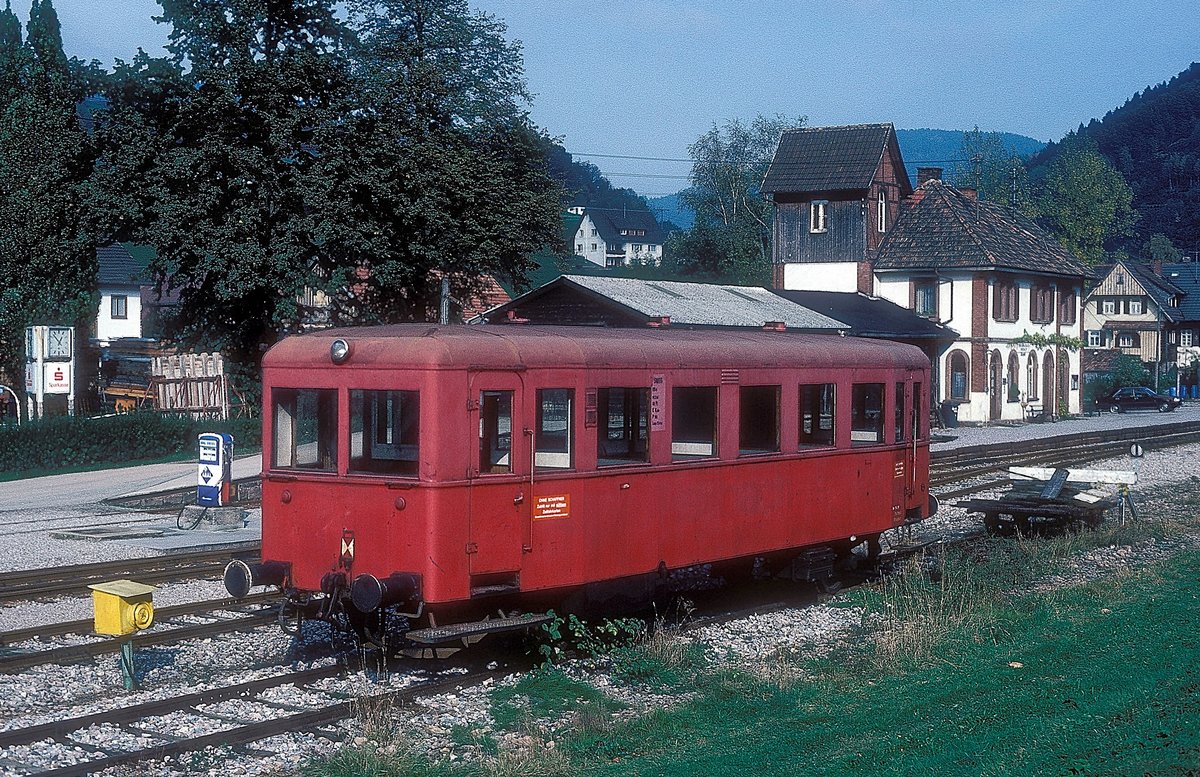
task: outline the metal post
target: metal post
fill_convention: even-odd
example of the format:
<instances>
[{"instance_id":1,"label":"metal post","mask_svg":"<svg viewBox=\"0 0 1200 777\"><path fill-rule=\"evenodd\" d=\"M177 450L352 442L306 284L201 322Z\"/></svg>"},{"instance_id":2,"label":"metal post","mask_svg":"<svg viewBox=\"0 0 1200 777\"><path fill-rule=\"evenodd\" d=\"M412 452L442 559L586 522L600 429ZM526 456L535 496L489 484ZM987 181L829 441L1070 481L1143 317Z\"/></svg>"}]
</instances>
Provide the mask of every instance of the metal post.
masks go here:
<instances>
[{"instance_id":1,"label":"metal post","mask_svg":"<svg viewBox=\"0 0 1200 777\"><path fill-rule=\"evenodd\" d=\"M443 274L441 278L440 298L439 321L440 325L449 325L450 284L449 279L447 275Z\"/></svg>"},{"instance_id":2,"label":"metal post","mask_svg":"<svg viewBox=\"0 0 1200 777\"><path fill-rule=\"evenodd\" d=\"M126 639L121 642L120 661L125 690L137 690L137 683L134 659L134 647L132 639Z\"/></svg>"}]
</instances>

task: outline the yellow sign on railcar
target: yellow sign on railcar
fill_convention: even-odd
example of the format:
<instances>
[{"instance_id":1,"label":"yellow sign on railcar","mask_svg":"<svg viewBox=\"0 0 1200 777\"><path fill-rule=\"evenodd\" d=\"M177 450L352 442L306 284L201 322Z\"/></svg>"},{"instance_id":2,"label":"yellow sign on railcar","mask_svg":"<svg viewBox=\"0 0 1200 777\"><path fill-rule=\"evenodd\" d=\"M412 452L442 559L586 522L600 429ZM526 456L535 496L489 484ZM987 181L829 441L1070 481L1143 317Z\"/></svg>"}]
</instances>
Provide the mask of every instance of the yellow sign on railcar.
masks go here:
<instances>
[{"instance_id":1,"label":"yellow sign on railcar","mask_svg":"<svg viewBox=\"0 0 1200 777\"><path fill-rule=\"evenodd\" d=\"M570 499L569 494L536 497L533 506L533 520L544 520L568 518L570 511Z\"/></svg>"}]
</instances>

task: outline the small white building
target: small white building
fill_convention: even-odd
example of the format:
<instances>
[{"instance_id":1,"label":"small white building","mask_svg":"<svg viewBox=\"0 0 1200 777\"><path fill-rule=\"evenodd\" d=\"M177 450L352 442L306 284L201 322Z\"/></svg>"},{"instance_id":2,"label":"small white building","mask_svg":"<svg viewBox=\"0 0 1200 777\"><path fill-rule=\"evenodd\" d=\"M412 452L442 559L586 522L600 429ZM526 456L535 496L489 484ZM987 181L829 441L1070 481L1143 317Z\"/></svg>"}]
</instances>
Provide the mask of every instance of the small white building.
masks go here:
<instances>
[{"instance_id":1,"label":"small white building","mask_svg":"<svg viewBox=\"0 0 1200 777\"><path fill-rule=\"evenodd\" d=\"M146 258L137 259L126 244L114 243L97 249L100 302L97 314L95 329L95 343L103 348L110 346L114 340L143 337L143 326L142 291L150 282L146 270Z\"/></svg>"},{"instance_id":2,"label":"small white building","mask_svg":"<svg viewBox=\"0 0 1200 777\"><path fill-rule=\"evenodd\" d=\"M582 217L571 241L574 253L601 267L612 267L638 265L655 266L661 264L664 239L664 233L652 214L646 210L572 207L568 211Z\"/></svg>"}]
</instances>

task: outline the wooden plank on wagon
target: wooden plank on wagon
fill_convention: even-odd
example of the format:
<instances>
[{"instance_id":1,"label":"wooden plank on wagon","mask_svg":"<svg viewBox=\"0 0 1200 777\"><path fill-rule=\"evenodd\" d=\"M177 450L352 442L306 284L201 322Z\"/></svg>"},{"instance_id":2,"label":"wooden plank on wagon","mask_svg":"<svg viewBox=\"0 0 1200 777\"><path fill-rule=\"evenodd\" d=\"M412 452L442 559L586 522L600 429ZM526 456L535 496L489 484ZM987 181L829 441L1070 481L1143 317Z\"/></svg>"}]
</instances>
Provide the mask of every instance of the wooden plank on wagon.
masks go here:
<instances>
[{"instance_id":1,"label":"wooden plank on wagon","mask_svg":"<svg viewBox=\"0 0 1200 777\"><path fill-rule=\"evenodd\" d=\"M1137 473L1133 471L1108 470L1069 469L1066 482L1119 485L1133 485L1137 483ZM1015 467L1008 468L1010 480L1030 480L1049 481L1058 469L1046 467Z\"/></svg>"}]
</instances>

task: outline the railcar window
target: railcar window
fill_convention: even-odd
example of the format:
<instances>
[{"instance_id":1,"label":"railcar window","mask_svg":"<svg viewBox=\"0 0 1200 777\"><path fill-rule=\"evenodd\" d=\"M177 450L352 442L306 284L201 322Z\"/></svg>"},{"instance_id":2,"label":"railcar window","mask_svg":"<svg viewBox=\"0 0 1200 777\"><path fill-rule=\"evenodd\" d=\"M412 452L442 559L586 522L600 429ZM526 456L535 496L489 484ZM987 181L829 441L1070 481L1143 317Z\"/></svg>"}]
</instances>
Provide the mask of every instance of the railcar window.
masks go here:
<instances>
[{"instance_id":1,"label":"railcar window","mask_svg":"<svg viewBox=\"0 0 1200 777\"><path fill-rule=\"evenodd\" d=\"M351 426L349 471L354 472L396 474L414 476L418 473L419 420L419 394L415 391L382 391L352 390L350 394Z\"/></svg>"},{"instance_id":2,"label":"railcar window","mask_svg":"<svg viewBox=\"0 0 1200 777\"><path fill-rule=\"evenodd\" d=\"M905 383L896 381L895 386L894 417L895 423L895 442L902 442L904 438Z\"/></svg>"},{"instance_id":3,"label":"railcar window","mask_svg":"<svg viewBox=\"0 0 1200 777\"><path fill-rule=\"evenodd\" d=\"M916 382L913 387L913 399L911 440L917 440L921 439L921 420L923 416L923 404L922 383Z\"/></svg>"},{"instance_id":4,"label":"railcar window","mask_svg":"<svg viewBox=\"0 0 1200 777\"><path fill-rule=\"evenodd\" d=\"M835 445L835 384L807 384L800 386L800 422L799 445L803 447L827 447Z\"/></svg>"},{"instance_id":5,"label":"railcar window","mask_svg":"<svg viewBox=\"0 0 1200 777\"><path fill-rule=\"evenodd\" d=\"M537 393L538 400L535 460L536 467L550 469L564 469L573 467L573 389L540 389Z\"/></svg>"},{"instance_id":6,"label":"railcar window","mask_svg":"<svg viewBox=\"0 0 1200 777\"><path fill-rule=\"evenodd\" d=\"M603 388L598 390L598 407L597 466L611 466L648 461L648 424L649 388Z\"/></svg>"},{"instance_id":7,"label":"railcar window","mask_svg":"<svg viewBox=\"0 0 1200 777\"><path fill-rule=\"evenodd\" d=\"M512 403L513 391L482 391L480 401L480 473L508 473L512 471Z\"/></svg>"},{"instance_id":8,"label":"railcar window","mask_svg":"<svg viewBox=\"0 0 1200 777\"><path fill-rule=\"evenodd\" d=\"M684 461L717 456L717 387L675 387L672 392L672 460Z\"/></svg>"},{"instance_id":9,"label":"railcar window","mask_svg":"<svg viewBox=\"0 0 1200 777\"><path fill-rule=\"evenodd\" d=\"M337 463L337 391L333 389L277 389L272 389L273 414L272 466L278 468L293 468L317 471L335 471Z\"/></svg>"},{"instance_id":10,"label":"railcar window","mask_svg":"<svg viewBox=\"0 0 1200 777\"><path fill-rule=\"evenodd\" d=\"M740 426L739 455L751 455L775 452L779 451L779 408L780 386L742 386L739 393Z\"/></svg>"},{"instance_id":11,"label":"railcar window","mask_svg":"<svg viewBox=\"0 0 1200 777\"><path fill-rule=\"evenodd\" d=\"M876 444L884 442L883 432L884 383L852 384L851 432L851 441L854 446Z\"/></svg>"}]
</instances>

